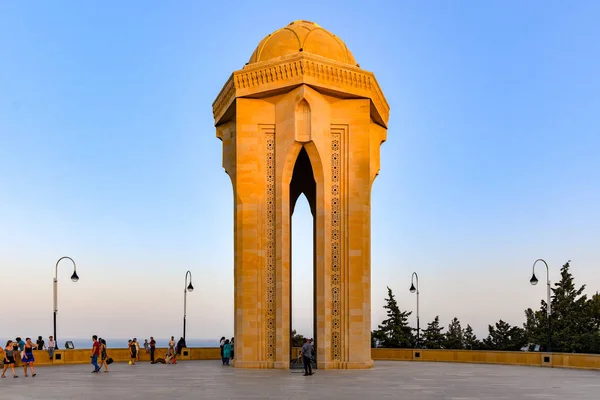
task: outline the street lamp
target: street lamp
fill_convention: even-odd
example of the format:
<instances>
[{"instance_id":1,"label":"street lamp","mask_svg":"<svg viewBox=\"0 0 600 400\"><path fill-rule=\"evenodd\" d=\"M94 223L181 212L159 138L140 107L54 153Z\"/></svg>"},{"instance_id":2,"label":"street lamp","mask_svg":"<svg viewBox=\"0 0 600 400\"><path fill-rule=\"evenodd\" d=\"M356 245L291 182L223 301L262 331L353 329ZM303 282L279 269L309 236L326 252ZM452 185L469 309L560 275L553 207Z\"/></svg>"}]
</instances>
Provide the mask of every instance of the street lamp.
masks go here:
<instances>
[{"instance_id":1,"label":"street lamp","mask_svg":"<svg viewBox=\"0 0 600 400\"><path fill-rule=\"evenodd\" d=\"M53 299L54 307L53 316L54 334L55 348L58 349L57 329L57 325L56 320L57 322L58 302L58 266L61 260L66 259L70 260L73 263L74 269L71 279L74 282L78 282L79 278L76 271L76 265L73 259L69 257L65 256L60 258L56 263L55 277L53 283Z\"/></svg>"},{"instance_id":2,"label":"street lamp","mask_svg":"<svg viewBox=\"0 0 600 400\"><path fill-rule=\"evenodd\" d=\"M411 293L415 293L416 291L417 301L417 336L416 347L419 347L420 328L419 319L419 285L418 274L414 271L411 277L411 285L410 289L409 289ZM414 281L416 277L416 287L415 289Z\"/></svg>"},{"instance_id":3,"label":"street lamp","mask_svg":"<svg viewBox=\"0 0 600 400\"><path fill-rule=\"evenodd\" d=\"M184 307L183 328L183 337L185 340L186 336L186 319L187 297L187 291L192 292L194 289L192 283L192 276L191 271L187 270L185 277L184 296ZM189 280L189 286L187 279L189 274L190 279Z\"/></svg>"},{"instance_id":4,"label":"street lamp","mask_svg":"<svg viewBox=\"0 0 600 400\"><path fill-rule=\"evenodd\" d=\"M541 259L537 259L533 264L532 271L532 276L530 280L531 285L535 286L539 282L535 274L535 265L541 261L545 265L547 272L547 309L548 331L548 340L546 352L551 352L551 336L552 338L551 329L551 285L549 277L549 269L548 265L545 260Z\"/></svg>"}]
</instances>

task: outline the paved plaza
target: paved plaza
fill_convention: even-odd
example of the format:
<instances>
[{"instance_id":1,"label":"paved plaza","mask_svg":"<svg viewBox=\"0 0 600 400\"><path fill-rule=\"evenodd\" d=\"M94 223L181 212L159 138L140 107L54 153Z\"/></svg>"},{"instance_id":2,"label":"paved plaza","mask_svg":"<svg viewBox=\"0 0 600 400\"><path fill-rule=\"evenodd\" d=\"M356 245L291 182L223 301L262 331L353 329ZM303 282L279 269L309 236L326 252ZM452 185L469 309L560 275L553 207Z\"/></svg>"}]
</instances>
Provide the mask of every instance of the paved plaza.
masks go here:
<instances>
[{"instance_id":1,"label":"paved plaza","mask_svg":"<svg viewBox=\"0 0 600 400\"><path fill-rule=\"evenodd\" d=\"M35 378L25 378L20 368L19 379L12 379L9 372L6 379L0 380L0 399L84 399L88 400L125 399L182 399L373 399L484 399L488 400L503 399L560 399L579 400L600 398L600 372L575 370L491 365L403 362L375 362L375 369L358 371L317 371L313 377L303 377L301 372L276 370L246 370L222 367L219 361L191 361L173 365L151 365L146 363L130 366L121 363L113 365L110 373L90 374L91 365L39 367Z\"/></svg>"}]
</instances>

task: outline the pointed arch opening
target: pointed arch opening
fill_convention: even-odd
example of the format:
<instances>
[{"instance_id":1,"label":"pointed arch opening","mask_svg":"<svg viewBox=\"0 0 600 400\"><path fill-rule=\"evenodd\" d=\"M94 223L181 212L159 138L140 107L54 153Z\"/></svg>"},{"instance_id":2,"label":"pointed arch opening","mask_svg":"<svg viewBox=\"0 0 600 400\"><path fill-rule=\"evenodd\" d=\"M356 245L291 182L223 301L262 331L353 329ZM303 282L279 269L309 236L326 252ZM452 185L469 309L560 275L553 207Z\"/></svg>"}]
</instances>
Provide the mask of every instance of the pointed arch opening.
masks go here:
<instances>
[{"instance_id":1,"label":"pointed arch opening","mask_svg":"<svg viewBox=\"0 0 600 400\"><path fill-rule=\"evenodd\" d=\"M298 155L294 167L292 177L289 188L290 192L290 263L291 277L290 281L291 305L290 332L296 331L298 335L318 340L316 333L316 287L315 283L316 271L316 183L312 166L307 152L303 145ZM290 350L290 357L292 361L297 357L292 348L299 343L292 343ZM302 196L306 199L306 203L302 200Z\"/></svg>"}]
</instances>

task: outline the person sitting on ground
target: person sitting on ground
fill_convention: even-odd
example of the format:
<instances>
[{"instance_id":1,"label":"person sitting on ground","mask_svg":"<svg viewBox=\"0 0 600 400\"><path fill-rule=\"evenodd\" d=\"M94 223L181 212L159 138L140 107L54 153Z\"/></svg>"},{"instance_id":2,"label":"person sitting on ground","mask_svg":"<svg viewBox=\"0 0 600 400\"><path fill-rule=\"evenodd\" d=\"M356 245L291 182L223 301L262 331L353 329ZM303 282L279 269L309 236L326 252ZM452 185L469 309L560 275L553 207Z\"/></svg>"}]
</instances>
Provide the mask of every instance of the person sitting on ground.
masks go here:
<instances>
[{"instance_id":1,"label":"person sitting on ground","mask_svg":"<svg viewBox=\"0 0 600 400\"><path fill-rule=\"evenodd\" d=\"M167 353L165 356L165 358L159 358L152 362L150 363L152 364L156 364L160 363L161 364L172 364L173 362L173 357L172 357Z\"/></svg>"}]
</instances>

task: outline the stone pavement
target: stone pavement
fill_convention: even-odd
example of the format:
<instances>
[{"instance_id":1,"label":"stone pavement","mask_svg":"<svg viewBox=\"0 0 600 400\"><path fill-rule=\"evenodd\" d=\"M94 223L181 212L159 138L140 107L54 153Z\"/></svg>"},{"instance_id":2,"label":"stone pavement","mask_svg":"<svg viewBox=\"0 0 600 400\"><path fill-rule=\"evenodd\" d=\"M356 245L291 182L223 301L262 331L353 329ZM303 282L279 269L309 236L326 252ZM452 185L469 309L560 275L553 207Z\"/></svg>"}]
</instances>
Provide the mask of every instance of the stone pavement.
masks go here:
<instances>
[{"instance_id":1,"label":"stone pavement","mask_svg":"<svg viewBox=\"0 0 600 400\"><path fill-rule=\"evenodd\" d=\"M8 371L7 379L0 379L0 400L41 399L87 399L91 400L124 399L174 399L354 399L461 399L511 400L562 399L575 400L600 399L600 372L593 371L488 365L379 361L371 371L317 371L313 377L304 377L296 371L268 370L245 370L222 367L219 361L189 361L174 365L152 365L145 363L132 366L125 364L113 364L110 373L90 374L91 365L39 367L35 378L24 378L22 368L17 379L13 379Z\"/></svg>"}]
</instances>

